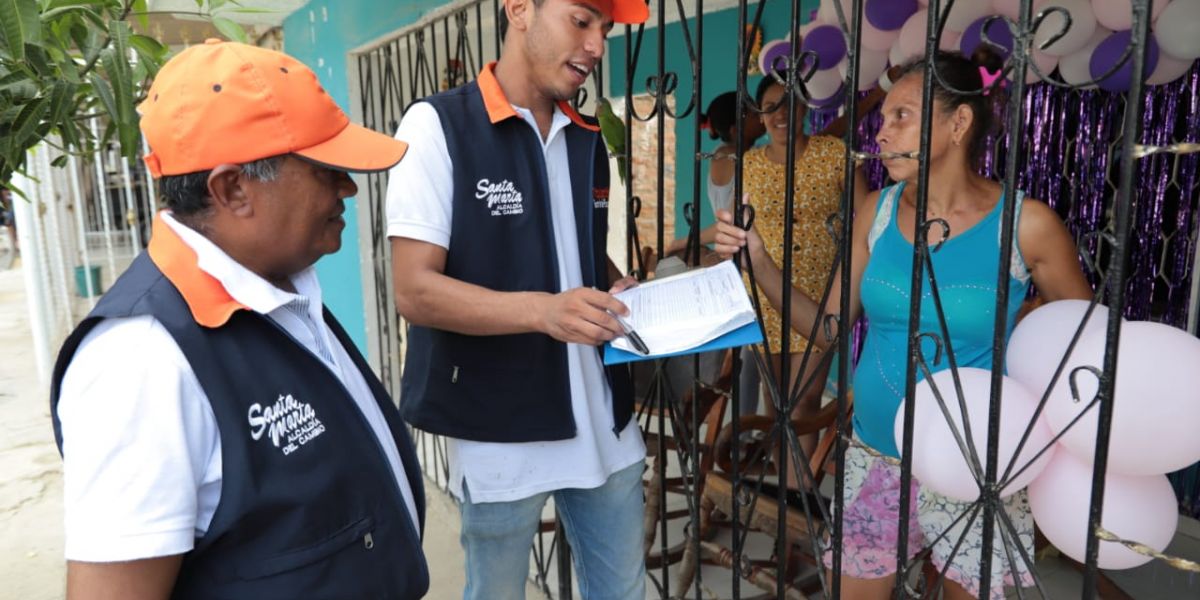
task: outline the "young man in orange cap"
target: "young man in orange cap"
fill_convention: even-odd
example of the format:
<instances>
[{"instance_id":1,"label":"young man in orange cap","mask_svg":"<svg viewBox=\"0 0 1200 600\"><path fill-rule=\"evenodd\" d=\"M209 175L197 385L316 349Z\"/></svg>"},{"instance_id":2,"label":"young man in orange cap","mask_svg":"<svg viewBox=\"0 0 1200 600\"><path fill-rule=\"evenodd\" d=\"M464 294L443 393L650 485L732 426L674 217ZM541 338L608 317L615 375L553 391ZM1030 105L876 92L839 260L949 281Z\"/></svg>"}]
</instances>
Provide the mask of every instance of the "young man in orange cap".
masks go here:
<instances>
[{"instance_id":1,"label":"young man in orange cap","mask_svg":"<svg viewBox=\"0 0 1200 600\"><path fill-rule=\"evenodd\" d=\"M63 460L68 598L419 598L429 586L421 545L424 499L420 470L407 432L390 398L333 316L324 308L313 263L340 248L345 199L357 191L347 172L383 171L399 162L407 145L350 123L307 67L282 53L210 39L175 56L161 69L141 108L141 127L151 152L145 158L168 207L156 217L149 245L63 345L53 377L51 411Z\"/></svg>"},{"instance_id":2,"label":"young man in orange cap","mask_svg":"<svg viewBox=\"0 0 1200 600\"><path fill-rule=\"evenodd\" d=\"M625 314L628 309L609 293L633 284L616 271L606 253L609 175L607 153L594 119L579 116L569 103L597 66L613 23L642 23L648 14L644 0L505 0L503 16L507 29L500 60L483 68L476 81L416 103L406 113L395 137L414 144L408 158L391 172L387 201L397 309L412 325L402 388L402 413L412 425L449 438L450 488L462 502L462 541L467 559L466 599L504 600L523 597L531 544L546 500L553 497L572 549L580 591L586 599L643 599L645 591L642 537L644 445L632 414L633 398L627 370L603 366L599 346L623 331L612 313Z\"/></svg>"}]
</instances>

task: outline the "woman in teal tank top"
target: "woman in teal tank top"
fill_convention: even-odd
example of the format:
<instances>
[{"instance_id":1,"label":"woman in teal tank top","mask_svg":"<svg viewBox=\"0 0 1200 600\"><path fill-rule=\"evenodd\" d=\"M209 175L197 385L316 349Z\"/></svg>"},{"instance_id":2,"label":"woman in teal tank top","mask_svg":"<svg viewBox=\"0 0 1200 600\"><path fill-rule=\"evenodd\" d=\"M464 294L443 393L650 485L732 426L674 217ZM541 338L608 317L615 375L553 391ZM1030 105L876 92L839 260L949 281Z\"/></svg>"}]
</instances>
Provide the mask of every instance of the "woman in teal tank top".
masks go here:
<instances>
[{"instance_id":1,"label":"woman in teal tank top","mask_svg":"<svg viewBox=\"0 0 1200 600\"><path fill-rule=\"evenodd\" d=\"M915 209L918 162L908 158L892 158L884 162L890 178L899 183L873 194L854 218L851 263L851 312L839 321L849 325L865 314L869 324L863 352L854 374L854 444L847 451L845 461L845 493L836 509L843 512L843 558L842 589L844 598L890 598L895 582L900 483L899 468L864 449L895 458L899 454L892 433L898 407L904 396L913 238L918 230ZM992 368L991 360L1003 191L999 184L979 175L976 170L993 117L992 104L1000 94L958 94L935 79L931 145L919 147L924 63L916 63L900 76L882 105L883 125L876 138L883 152L901 153L919 149L929 160L927 219L943 219L949 226L948 240L931 257L957 365ZM914 478L912 492L917 499L908 537L910 558L928 544L935 567L946 569L945 598L1004 597L1004 585L1027 585L1031 582L1023 565L1009 565L997 529L990 590L979 590L982 527L976 519L971 529L953 522L970 506L922 488ZM1081 271L1072 239L1055 213L1043 203L1025 199L1017 191L1014 246L1008 258L1008 334L1031 281L1045 301L1091 298L1092 291ZM717 251L727 256L746 249L760 288L777 308L782 302L784 277L763 250L758 233L733 226L731 214L723 213L717 237ZM977 56L986 67L956 53L938 53L934 63L943 80L957 90L980 90L1000 65L992 56ZM826 307L794 289L791 295L791 327L806 332L824 315L838 313L841 277L835 277ZM1007 498L1004 507L1018 530L1019 539L1032 555L1032 521L1023 491ZM928 282L924 279L919 331L940 332ZM930 228L930 245L942 239L941 227ZM930 344L924 355L931 361L935 352ZM833 342L820 338L812 342L831 347ZM945 359L930 370L949 368Z\"/></svg>"}]
</instances>

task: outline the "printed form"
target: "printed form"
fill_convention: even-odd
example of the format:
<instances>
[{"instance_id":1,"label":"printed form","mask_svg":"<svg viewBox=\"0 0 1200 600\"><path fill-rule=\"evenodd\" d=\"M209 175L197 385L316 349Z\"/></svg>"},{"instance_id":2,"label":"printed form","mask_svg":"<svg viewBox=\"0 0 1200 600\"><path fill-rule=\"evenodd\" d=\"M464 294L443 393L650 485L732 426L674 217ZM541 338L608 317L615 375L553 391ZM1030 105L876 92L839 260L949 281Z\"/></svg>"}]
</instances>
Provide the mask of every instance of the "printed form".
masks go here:
<instances>
[{"instance_id":1,"label":"printed form","mask_svg":"<svg viewBox=\"0 0 1200 600\"><path fill-rule=\"evenodd\" d=\"M615 294L631 311L625 320L641 337L652 355L674 353L698 346L755 321L756 317L744 284L731 259L710 267L693 270L666 278L653 280ZM630 352L636 351L626 338L620 337L612 341L613 347Z\"/></svg>"}]
</instances>

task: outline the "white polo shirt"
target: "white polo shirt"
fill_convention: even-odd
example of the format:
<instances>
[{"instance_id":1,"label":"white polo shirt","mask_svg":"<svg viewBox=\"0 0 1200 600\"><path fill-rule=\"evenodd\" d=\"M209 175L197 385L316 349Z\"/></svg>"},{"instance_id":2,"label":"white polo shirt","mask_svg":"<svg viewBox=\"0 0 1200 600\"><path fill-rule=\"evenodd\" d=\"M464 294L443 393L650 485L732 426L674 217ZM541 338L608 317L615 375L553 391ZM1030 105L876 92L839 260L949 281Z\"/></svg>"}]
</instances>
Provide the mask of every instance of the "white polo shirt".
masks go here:
<instances>
[{"instance_id":1,"label":"white polo shirt","mask_svg":"<svg viewBox=\"0 0 1200 600\"><path fill-rule=\"evenodd\" d=\"M221 497L222 461L219 430L210 403L178 345L162 325L151 316L105 319L85 336L64 376L57 412L62 425L64 465L65 553L68 560L95 562L123 561L189 552L207 530ZM286 293L236 262L206 238L162 212L163 221L197 254L199 268L218 280L234 300L273 321L290 336L320 359L349 391L386 454L414 526L419 525L413 495L389 427L364 378L323 320L321 293L315 270L311 267L291 277L297 293Z\"/></svg>"},{"instance_id":2,"label":"white polo shirt","mask_svg":"<svg viewBox=\"0 0 1200 600\"><path fill-rule=\"evenodd\" d=\"M461 500L464 479L474 502L506 502L527 498L542 492L568 488L585 489L599 487L612 474L645 458L645 447L636 420L631 420L618 437L613 432L612 397L596 347L577 344L566 344L572 407L577 433L573 439L546 442L494 443L449 439L448 452L451 492ZM420 102L408 108L395 137L411 144L405 159L391 170L387 194L388 236L409 238L449 248L452 216L453 168L438 114L431 104ZM571 123L569 117L556 107L549 134L542 144L550 191L550 200L561 291L583 286L564 128ZM514 105L515 111L542 139L531 111Z\"/></svg>"}]
</instances>

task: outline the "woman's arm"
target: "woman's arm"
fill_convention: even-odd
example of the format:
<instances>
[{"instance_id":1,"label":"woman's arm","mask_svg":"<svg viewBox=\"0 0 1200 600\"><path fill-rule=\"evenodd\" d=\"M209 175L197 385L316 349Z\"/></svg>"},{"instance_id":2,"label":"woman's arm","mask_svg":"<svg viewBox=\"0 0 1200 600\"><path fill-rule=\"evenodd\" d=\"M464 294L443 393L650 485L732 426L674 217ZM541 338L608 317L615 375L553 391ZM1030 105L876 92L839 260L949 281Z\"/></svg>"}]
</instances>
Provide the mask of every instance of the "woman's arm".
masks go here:
<instances>
[{"instance_id":1,"label":"woman's arm","mask_svg":"<svg viewBox=\"0 0 1200 600\"><path fill-rule=\"evenodd\" d=\"M779 310L782 305L785 278L782 272L766 252L761 239L756 230L746 231L732 224L732 214L727 211L719 211L715 250L723 257L730 257L744 247L748 251L756 282L772 306ZM874 217L874 207L878 200L878 192L873 192L867 204L873 210L859 210L855 216L852 237L850 313L842 322L851 323L856 321L861 312L859 290L862 274L869 256L866 238ZM841 272L840 267L834 277L827 303L823 307L799 290L793 288L790 298L790 324L793 330L808 336L819 319L823 319L827 315L837 315L840 307L841 283ZM836 322L831 325L833 340L820 333L824 327L818 324L818 334L811 342L823 350L828 350L835 339L839 329Z\"/></svg>"},{"instance_id":2,"label":"woman's arm","mask_svg":"<svg viewBox=\"0 0 1200 600\"><path fill-rule=\"evenodd\" d=\"M1094 293L1081 269L1076 245L1056 213L1047 205L1039 201L1026 198L1023 205L1017 240L1026 265L1031 274L1039 295L1047 301L1066 299L1091 299Z\"/></svg>"}]
</instances>

